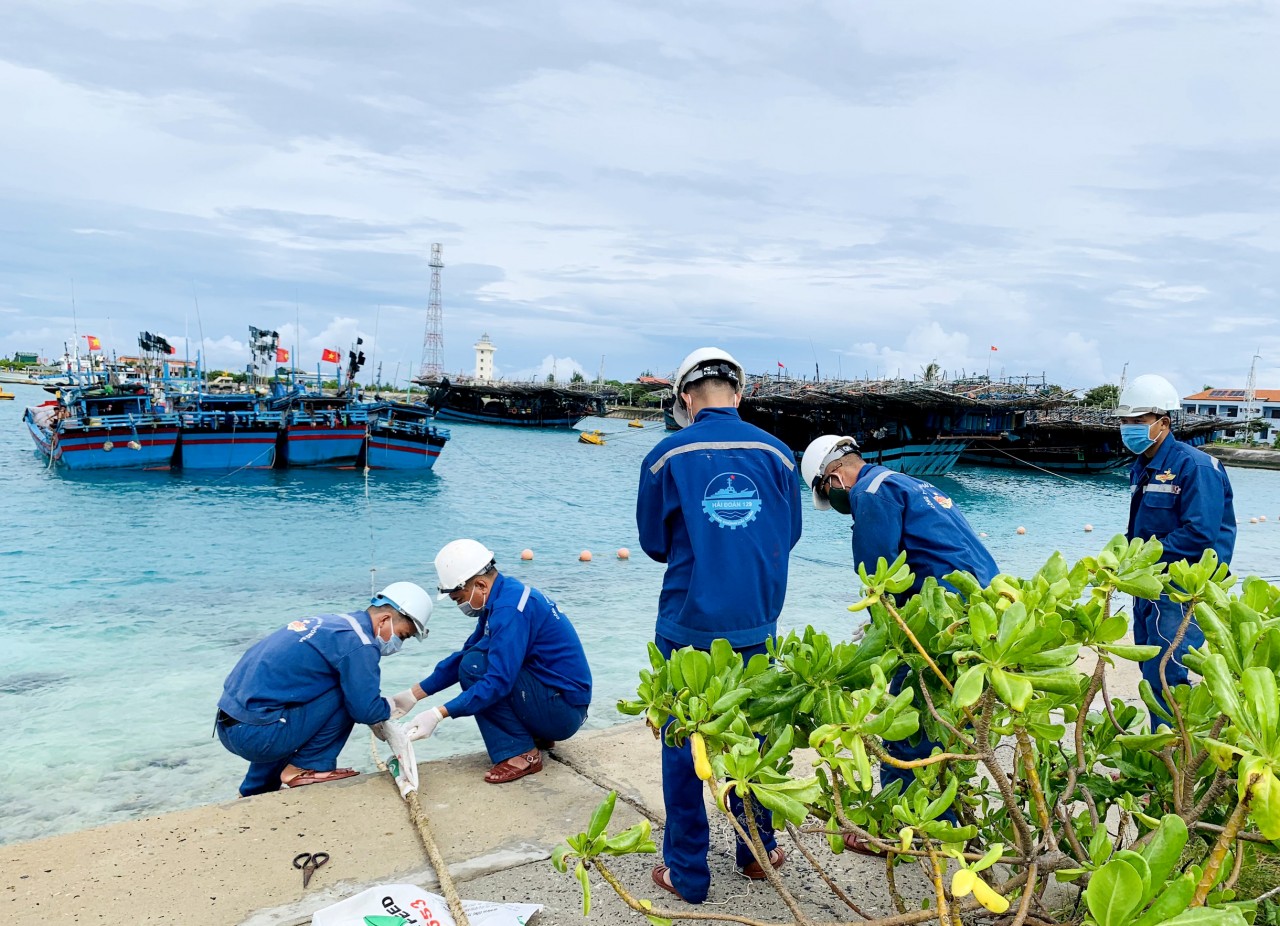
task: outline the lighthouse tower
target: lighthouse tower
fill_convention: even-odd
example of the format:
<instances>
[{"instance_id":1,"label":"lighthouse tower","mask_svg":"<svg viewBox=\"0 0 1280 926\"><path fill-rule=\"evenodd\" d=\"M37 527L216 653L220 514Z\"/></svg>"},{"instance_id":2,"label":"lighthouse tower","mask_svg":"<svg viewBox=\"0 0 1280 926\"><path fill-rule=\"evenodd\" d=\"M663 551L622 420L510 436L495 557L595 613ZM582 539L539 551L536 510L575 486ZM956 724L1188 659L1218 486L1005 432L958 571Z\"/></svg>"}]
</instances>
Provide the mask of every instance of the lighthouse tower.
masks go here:
<instances>
[{"instance_id":1,"label":"lighthouse tower","mask_svg":"<svg viewBox=\"0 0 1280 926\"><path fill-rule=\"evenodd\" d=\"M493 358L496 349L486 332L474 345L475 353L475 379L480 382L492 382L494 373Z\"/></svg>"}]
</instances>

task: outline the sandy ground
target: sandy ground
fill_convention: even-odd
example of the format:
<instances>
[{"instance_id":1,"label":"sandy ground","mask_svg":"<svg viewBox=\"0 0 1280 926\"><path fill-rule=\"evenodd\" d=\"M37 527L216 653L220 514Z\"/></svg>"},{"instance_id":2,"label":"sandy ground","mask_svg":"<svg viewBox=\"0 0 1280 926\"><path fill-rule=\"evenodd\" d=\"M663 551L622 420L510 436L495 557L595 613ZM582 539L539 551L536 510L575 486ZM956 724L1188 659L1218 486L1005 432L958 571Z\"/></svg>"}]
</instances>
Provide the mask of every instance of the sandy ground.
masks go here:
<instances>
[{"instance_id":1,"label":"sandy ground","mask_svg":"<svg viewBox=\"0 0 1280 926\"><path fill-rule=\"evenodd\" d=\"M313 911L379 883L410 882L432 889L437 882L406 809L388 775L374 775L223 803L0 847L0 922L18 924L242 924L280 926L308 923ZM474 754L420 765L421 797L440 847L465 898L543 903L546 908L533 925L583 924L577 881L554 871L548 861L555 844L586 827L592 810L612 787L620 796L610 833L648 816L655 824L655 840L661 844L662 806L658 743L640 723L584 734L556 747L543 772L501 787L483 783L488 758ZM772 889L736 875L728 826L713 812L711 912L727 909L762 920L792 921ZM881 862L849 853L833 857L818 836L807 843L831 874L871 916L889 914ZM787 840L782 840L794 858L783 870L787 882L819 921L849 921L857 918L837 902ZM605 926L647 926L594 873L591 921ZM617 870L634 894L681 910L683 904L653 886L648 876L657 856L618 859ZM305 891L291 860L302 851L326 851L332 856ZM1136 693L1137 666L1113 674L1113 695ZM900 869L899 886L908 896L924 897L925 885L913 869Z\"/></svg>"}]
</instances>

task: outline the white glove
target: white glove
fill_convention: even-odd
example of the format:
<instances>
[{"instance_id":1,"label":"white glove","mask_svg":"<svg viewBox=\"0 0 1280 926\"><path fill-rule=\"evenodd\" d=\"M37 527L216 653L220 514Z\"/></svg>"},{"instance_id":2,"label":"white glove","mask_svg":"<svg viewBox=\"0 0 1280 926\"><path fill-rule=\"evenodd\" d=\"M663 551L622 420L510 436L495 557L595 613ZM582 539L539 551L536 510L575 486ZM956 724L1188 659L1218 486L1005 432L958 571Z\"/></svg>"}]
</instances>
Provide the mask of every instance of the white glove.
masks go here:
<instances>
[{"instance_id":1,"label":"white glove","mask_svg":"<svg viewBox=\"0 0 1280 926\"><path fill-rule=\"evenodd\" d=\"M427 738L433 734L444 715L439 707L432 707L421 713L405 726L404 731L410 740L414 741Z\"/></svg>"},{"instance_id":2,"label":"white glove","mask_svg":"<svg viewBox=\"0 0 1280 926\"><path fill-rule=\"evenodd\" d=\"M416 705L418 700L411 689L407 689L394 695L389 699L392 705L392 710L388 720L398 720L411 712Z\"/></svg>"}]
</instances>

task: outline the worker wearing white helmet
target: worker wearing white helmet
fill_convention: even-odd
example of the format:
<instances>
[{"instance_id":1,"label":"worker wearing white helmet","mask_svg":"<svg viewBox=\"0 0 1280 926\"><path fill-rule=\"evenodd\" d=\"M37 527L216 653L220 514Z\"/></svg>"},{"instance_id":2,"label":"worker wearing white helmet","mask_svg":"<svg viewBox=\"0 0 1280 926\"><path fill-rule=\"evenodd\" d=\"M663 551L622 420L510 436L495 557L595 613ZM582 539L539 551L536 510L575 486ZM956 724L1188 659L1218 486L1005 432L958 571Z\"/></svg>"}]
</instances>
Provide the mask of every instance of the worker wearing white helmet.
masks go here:
<instances>
[{"instance_id":1,"label":"worker wearing white helmet","mask_svg":"<svg viewBox=\"0 0 1280 926\"><path fill-rule=\"evenodd\" d=\"M442 719L474 716L493 765L484 778L488 783L508 783L543 769L541 750L575 734L586 719L592 691L591 673L580 641L570 620L541 592L497 571L494 553L475 539L459 539L446 544L435 557L439 598L449 597L467 618L475 618L477 625L460 650L440 661L432 673L404 694L416 702L458 683L463 692L445 703L420 712L406 727L407 736L415 740L432 736Z\"/></svg>"},{"instance_id":2,"label":"worker wearing white helmet","mask_svg":"<svg viewBox=\"0 0 1280 926\"><path fill-rule=\"evenodd\" d=\"M1165 377L1149 374L1136 377L1121 393L1114 415L1120 422L1121 441L1136 457L1130 472L1131 496L1127 538L1158 539L1163 545L1162 561L1199 561L1206 550L1214 550L1220 562L1229 563L1234 549L1236 526L1232 489L1225 468L1215 458L1178 440L1172 431L1181 406L1180 394ZM1151 685L1160 704L1166 704L1159 668L1186 615L1182 605L1162 595L1158 600L1134 599L1133 626L1135 644L1160 646L1162 655L1141 663L1142 675ZM1192 614L1180 645L1165 665L1165 680L1171 688L1190 681L1181 657L1191 648L1201 646L1205 639ZM1152 729L1168 720L1152 713Z\"/></svg>"},{"instance_id":3,"label":"worker wearing white helmet","mask_svg":"<svg viewBox=\"0 0 1280 926\"><path fill-rule=\"evenodd\" d=\"M227 678L219 703L215 730L224 747L251 763L239 792L244 796L350 777L359 774L353 769L336 767L336 760L355 723L375 725L402 715L409 708L402 697L386 698L380 694L380 658L397 653L406 638L425 639L433 601L425 590L411 582L395 582L373 597L366 610L293 620L249 648Z\"/></svg>"},{"instance_id":4,"label":"worker wearing white helmet","mask_svg":"<svg viewBox=\"0 0 1280 926\"><path fill-rule=\"evenodd\" d=\"M968 572L986 587L999 572L996 562L948 494L930 483L864 460L856 439L828 433L811 441L801 459L802 478L811 491L814 508L852 516L853 567L861 565L873 573L880 558L891 563L903 552L916 579L903 597L919 593L930 576L948 590L958 591L943 578L954 571ZM924 734L915 745L908 740L886 741L886 749L899 760L910 761L928 757L937 743ZM883 787L900 780L903 791L915 781L914 772L881 764L880 779ZM859 838L851 834L844 839L848 849L867 854L878 854ZM896 695L908 675L905 664L892 679L891 690ZM923 716L925 704L916 704Z\"/></svg>"},{"instance_id":5,"label":"worker wearing white helmet","mask_svg":"<svg viewBox=\"0 0 1280 926\"><path fill-rule=\"evenodd\" d=\"M741 419L737 411L744 384L743 368L726 350L710 347L694 350L681 364L675 381L676 403L672 412L684 429L665 438L644 458L636 503L640 545L652 559L667 564L658 609L655 643L665 656L687 645L706 651L716 639L726 639L745 659L766 651L765 641L774 634L786 591L789 554L801 535L801 506L793 453L780 440ZM663 789L667 823L663 844L664 863L652 871L654 883L690 902L702 903L710 887L709 834L701 781L696 774L689 744L674 747L662 746ZM781 866L786 856L775 840L768 813L758 815L761 836L774 868ZM736 852L739 869L749 878L762 879L766 876L749 849L739 839ZM741 797L730 795L736 813L743 814Z\"/></svg>"}]
</instances>

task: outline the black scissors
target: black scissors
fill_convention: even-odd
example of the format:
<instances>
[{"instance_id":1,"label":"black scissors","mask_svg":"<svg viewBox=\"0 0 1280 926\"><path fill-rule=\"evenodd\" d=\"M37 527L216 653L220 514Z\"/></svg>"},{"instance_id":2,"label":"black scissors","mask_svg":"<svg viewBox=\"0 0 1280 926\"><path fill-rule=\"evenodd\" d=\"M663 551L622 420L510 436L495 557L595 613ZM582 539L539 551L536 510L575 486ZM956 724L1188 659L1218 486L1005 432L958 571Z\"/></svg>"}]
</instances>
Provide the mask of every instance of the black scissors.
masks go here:
<instances>
[{"instance_id":1,"label":"black scissors","mask_svg":"<svg viewBox=\"0 0 1280 926\"><path fill-rule=\"evenodd\" d=\"M323 852L313 853L302 852L293 859L293 867L303 870L303 884L304 890L308 885L316 869L326 864L330 859L329 853Z\"/></svg>"}]
</instances>

